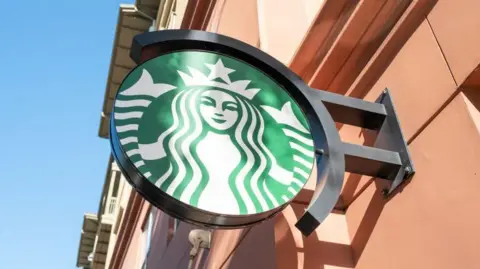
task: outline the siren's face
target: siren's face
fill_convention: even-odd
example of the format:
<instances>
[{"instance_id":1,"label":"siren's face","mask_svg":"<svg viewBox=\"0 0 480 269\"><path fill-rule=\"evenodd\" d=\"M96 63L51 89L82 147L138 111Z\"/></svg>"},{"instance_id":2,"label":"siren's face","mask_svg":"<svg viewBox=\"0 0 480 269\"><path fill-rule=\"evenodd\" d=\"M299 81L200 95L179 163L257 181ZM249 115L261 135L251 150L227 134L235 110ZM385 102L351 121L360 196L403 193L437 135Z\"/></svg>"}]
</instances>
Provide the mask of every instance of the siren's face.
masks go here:
<instances>
[{"instance_id":1,"label":"siren's face","mask_svg":"<svg viewBox=\"0 0 480 269\"><path fill-rule=\"evenodd\" d=\"M230 95L224 92L217 90L207 90L201 94L200 99L200 112L203 119L214 129L220 131L224 131L228 129L234 125L238 118L239 105L235 99Z\"/></svg>"}]
</instances>

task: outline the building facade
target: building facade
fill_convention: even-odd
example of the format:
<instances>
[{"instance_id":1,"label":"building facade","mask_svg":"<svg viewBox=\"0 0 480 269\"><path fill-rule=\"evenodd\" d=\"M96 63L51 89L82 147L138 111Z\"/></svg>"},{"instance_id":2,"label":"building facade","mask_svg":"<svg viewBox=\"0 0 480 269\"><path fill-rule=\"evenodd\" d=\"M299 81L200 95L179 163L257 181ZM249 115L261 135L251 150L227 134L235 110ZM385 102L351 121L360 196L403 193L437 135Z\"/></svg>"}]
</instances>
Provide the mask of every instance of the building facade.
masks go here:
<instances>
[{"instance_id":1,"label":"building facade","mask_svg":"<svg viewBox=\"0 0 480 269\"><path fill-rule=\"evenodd\" d=\"M480 268L480 258L477 253L480 248L480 208L476 196L480 188L480 39L475 33L480 23L476 12L480 7L480 2L473 0L450 1L446 0L297 0L137 0L134 5L121 5L98 136L108 139L108 123L116 90L126 75L135 65L128 55L133 36L146 31L181 28L211 31L239 39L268 53L288 66L312 87L374 102L386 87L392 92L399 119L416 168L416 174L391 199L384 199L382 192L385 181L347 173L341 196L335 209L310 237L303 237L294 225L308 204L315 188L314 175L299 196L277 217L251 228L213 231L210 249L203 252L196 260L196 268L367 268ZM152 207L130 188L110 158L98 214L85 214L80 243L77 266L86 268L129 269L187 268L191 246L187 236L194 226L175 220ZM372 135L369 131L347 125L337 125L343 141L371 146Z\"/></svg>"}]
</instances>

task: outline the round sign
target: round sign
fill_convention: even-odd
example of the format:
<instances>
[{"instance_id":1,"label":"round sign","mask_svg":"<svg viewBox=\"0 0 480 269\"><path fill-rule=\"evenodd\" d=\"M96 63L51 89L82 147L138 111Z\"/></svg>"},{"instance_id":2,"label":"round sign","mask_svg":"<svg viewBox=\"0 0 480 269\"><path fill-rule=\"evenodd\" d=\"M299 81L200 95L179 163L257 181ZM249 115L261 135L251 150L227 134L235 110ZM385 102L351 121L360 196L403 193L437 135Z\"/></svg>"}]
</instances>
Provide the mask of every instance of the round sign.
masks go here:
<instances>
[{"instance_id":1,"label":"round sign","mask_svg":"<svg viewBox=\"0 0 480 269\"><path fill-rule=\"evenodd\" d=\"M273 216L287 205L303 188L310 176L315 162L315 148L310 129L320 131L317 117L312 117L312 108L302 93L308 87L297 77L273 58L266 58L264 53L240 42L225 46L231 39L226 38L226 43L216 37L212 44L210 33L206 33L206 40L189 40L175 39L176 47L172 42L154 41L164 45L157 51L159 55L141 63L125 77L117 93L111 118L110 137L114 157L126 178L143 197L155 206L175 217L191 223L220 228L227 228L251 225ZM163 38L168 35L158 34Z\"/></svg>"},{"instance_id":2,"label":"round sign","mask_svg":"<svg viewBox=\"0 0 480 269\"><path fill-rule=\"evenodd\" d=\"M227 56L205 51L181 51L159 56L140 65L126 77L120 88L114 104L114 131L119 140L120 148L145 179L177 202L211 213L228 216L247 215L263 213L280 207L295 197L308 180L314 161L314 147L307 120L297 103L281 86L259 70L246 63Z\"/></svg>"}]
</instances>

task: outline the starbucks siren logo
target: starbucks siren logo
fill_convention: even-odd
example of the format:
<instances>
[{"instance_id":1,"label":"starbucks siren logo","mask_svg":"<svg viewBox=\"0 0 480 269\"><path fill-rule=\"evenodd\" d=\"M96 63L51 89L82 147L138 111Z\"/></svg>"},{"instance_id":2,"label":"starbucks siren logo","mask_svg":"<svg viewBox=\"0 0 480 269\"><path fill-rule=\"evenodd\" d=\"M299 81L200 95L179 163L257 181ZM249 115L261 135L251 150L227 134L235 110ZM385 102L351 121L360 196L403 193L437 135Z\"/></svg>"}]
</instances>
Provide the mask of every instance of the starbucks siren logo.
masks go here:
<instances>
[{"instance_id":1,"label":"starbucks siren logo","mask_svg":"<svg viewBox=\"0 0 480 269\"><path fill-rule=\"evenodd\" d=\"M169 195L187 204L213 213L229 215L240 215L260 213L279 207L296 196L308 179L314 164L314 147L306 118L292 97L279 85L259 70L243 62L230 57L202 51L188 51L172 53L155 58L141 65L128 75L120 88L115 104L114 118L115 127L122 148L135 166L149 181Z\"/></svg>"}]
</instances>

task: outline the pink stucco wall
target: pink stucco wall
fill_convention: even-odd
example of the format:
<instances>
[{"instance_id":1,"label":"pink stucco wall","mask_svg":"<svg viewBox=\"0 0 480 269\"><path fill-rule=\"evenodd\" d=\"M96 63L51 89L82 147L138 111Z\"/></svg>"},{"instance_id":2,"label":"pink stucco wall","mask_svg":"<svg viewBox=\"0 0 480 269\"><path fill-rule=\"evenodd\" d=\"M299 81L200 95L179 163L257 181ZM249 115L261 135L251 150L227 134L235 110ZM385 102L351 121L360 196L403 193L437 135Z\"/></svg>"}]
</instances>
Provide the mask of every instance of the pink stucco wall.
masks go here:
<instances>
[{"instance_id":1,"label":"pink stucco wall","mask_svg":"<svg viewBox=\"0 0 480 269\"><path fill-rule=\"evenodd\" d=\"M480 2L473 0L451 1L443 0L438 3L420 25L384 70L379 71L379 79L365 92L354 92L354 86L344 92L373 102L386 86L391 90L399 118L417 170L415 177L390 200L384 200L380 193L382 182L354 175L347 175L341 199L348 207L343 214L334 213L308 238L303 237L293 225L305 208L308 194L291 205L275 218L252 228L233 230L218 230L214 234L211 248L205 268L297 268L301 269L358 268L452 268L473 269L480 268L480 231L480 206L477 198L480 187L479 97L480 85L469 85L468 89L463 87L464 81L480 62L480 37L474 34L480 25L478 13ZM230 1L218 0L208 30L231 36L263 49L284 63L289 64L323 1L281 1L265 0ZM168 225L167 216L159 214L151 243L153 255L148 259L152 268L186 268L190 246L187 237L192 226L182 222L167 248L166 241ZM135 251L141 242L141 232L136 230L124 263L123 269L136 269ZM361 129L342 125L340 132L342 139L349 142L364 143L366 139Z\"/></svg>"},{"instance_id":2,"label":"pink stucco wall","mask_svg":"<svg viewBox=\"0 0 480 269\"><path fill-rule=\"evenodd\" d=\"M136 222L132 238L129 245L128 244L128 249L125 257L121 267L123 269L133 269L140 268L143 262L144 253L145 253L146 236L143 230L142 231L142 226L144 222L145 217L148 212L148 203L144 203L143 207L140 209L141 211L139 219Z\"/></svg>"}]
</instances>

